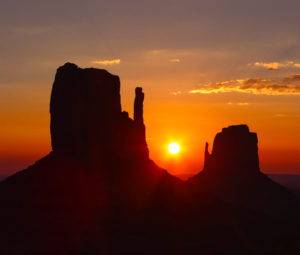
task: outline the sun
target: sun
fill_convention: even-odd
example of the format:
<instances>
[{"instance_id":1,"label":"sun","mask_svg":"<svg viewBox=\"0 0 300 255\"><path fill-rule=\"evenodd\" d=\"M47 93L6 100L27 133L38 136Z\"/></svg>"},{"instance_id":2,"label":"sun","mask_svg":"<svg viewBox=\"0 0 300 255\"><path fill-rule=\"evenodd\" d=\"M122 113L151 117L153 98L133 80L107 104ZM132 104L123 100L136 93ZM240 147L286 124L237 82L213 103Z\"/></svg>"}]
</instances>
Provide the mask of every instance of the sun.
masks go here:
<instances>
[{"instance_id":1,"label":"sun","mask_svg":"<svg viewBox=\"0 0 300 255\"><path fill-rule=\"evenodd\" d=\"M169 144L168 147L168 151L172 154L178 154L180 150L180 146L177 142L173 142Z\"/></svg>"}]
</instances>

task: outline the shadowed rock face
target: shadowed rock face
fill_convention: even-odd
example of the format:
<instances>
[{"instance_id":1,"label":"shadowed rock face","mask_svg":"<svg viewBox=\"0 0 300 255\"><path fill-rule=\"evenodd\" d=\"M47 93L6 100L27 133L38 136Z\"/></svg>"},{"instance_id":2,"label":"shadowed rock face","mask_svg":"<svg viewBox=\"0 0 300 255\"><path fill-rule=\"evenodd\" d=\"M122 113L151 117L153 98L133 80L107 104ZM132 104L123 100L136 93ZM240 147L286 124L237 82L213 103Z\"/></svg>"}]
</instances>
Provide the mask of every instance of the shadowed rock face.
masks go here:
<instances>
[{"instance_id":1,"label":"shadowed rock face","mask_svg":"<svg viewBox=\"0 0 300 255\"><path fill-rule=\"evenodd\" d=\"M212 153L211 156L208 152L208 144L206 145L205 156L205 161L204 170L214 171L218 174L223 175L223 174L230 175L232 174L237 175L241 175L256 174L260 171L259 166L258 149L257 144L258 142L256 133L249 132L249 129L247 125L237 125L235 126L230 126L226 128L223 128L221 132L217 134L214 140Z\"/></svg>"},{"instance_id":2,"label":"shadowed rock face","mask_svg":"<svg viewBox=\"0 0 300 255\"><path fill-rule=\"evenodd\" d=\"M134 105L134 120L130 119L127 112L122 112L120 98L120 82L119 77L111 74L105 70L89 68L85 69L78 68L75 64L68 63L58 69L56 75L52 90L50 105L51 122L50 126L51 130L52 152L72 155L78 157L86 157L99 165L104 160L115 157L122 157L139 156L148 157L148 151L145 136L145 127L143 121L143 105L144 95L141 88L136 88L136 97Z\"/></svg>"},{"instance_id":3,"label":"shadowed rock face","mask_svg":"<svg viewBox=\"0 0 300 255\"><path fill-rule=\"evenodd\" d=\"M136 98L135 96L134 107L134 120L141 125L145 124L144 123L143 118L143 108L144 94L141 87L137 87L135 90Z\"/></svg>"},{"instance_id":4,"label":"shadowed rock face","mask_svg":"<svg viewBox=\"0 0 300 255\"><path fill-rule=\"evenodd\" d=\"M206 143L205 154L205 161L203 171L190 179L189 182L196 190L207 191L225 202L241 205L254 211L258 211L277 216L280 215L296 215L300 213L299 203L298 198L287 189L274 182L264 174L260 172L258 154L257 137L256 133L249 132L248 125L238 125L223 128L221 132L217 134L214 141L211 155L208 151L208 143ZM294 211L289 209L294 207Z\"/></svg>"},{"instance_id":5,"label":"shadowed rock face","mask_svg":"<svg viewBox=\"0 0 300 255\"><path fill-rule=\"evenodd\" d=\"M94 69L82 69L73 64L68 63L58 69L56 75L52 90L50 105L51 121L51 138L53 151L62 152L75 152L79 153L86 152L90 146L93 147L101 140L105 141L107 136L102 133L106 134L109 128L113 127L121 112L120 95L120 82L118 77L111 74L104 70Z\"/></svg>"}]
</instances>

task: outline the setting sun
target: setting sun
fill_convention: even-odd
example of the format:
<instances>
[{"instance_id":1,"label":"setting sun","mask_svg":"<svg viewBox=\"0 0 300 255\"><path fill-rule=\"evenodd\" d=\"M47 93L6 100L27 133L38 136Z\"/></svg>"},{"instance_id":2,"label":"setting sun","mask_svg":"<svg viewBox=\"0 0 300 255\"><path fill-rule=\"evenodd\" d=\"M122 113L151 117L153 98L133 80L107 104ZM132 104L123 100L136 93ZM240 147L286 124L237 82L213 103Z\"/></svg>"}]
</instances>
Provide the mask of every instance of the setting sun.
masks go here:
<instances>
[{"instance_id":1,"label":"setting sun","mask_svg":"<svg viewBox=\"0 0 300 255\"><path fill-rule=\"evenodd\" d=\"M171 154L175 154L179 153L180 149L180 145L176 142L173 142L168 145L168 150Z\"/></svg>"}]
</instances>

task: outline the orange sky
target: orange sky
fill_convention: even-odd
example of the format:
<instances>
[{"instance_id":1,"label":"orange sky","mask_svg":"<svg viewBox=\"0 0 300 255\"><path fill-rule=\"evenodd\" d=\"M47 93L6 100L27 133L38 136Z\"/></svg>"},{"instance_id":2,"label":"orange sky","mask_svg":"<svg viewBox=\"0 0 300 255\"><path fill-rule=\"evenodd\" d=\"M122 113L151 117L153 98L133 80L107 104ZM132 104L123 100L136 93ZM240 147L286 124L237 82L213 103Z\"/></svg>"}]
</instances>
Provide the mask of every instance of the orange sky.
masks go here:
<instances>
[{"instance_id":1,"label":"orange sky","mask_svg":"<svg viewBox=\"0 0 300 255\"><path fill-rule=\"evenodd\" d=\"M145 122L150 155L159 165L178 175L190 175L202 170L205 141L212 143L214 137L223 127L234 124L248 124L252 132L257 132L259 140L259 153L262 171L268 173L300 173L300 37L298 29L300 5L298 1L238 1L234 0L205 2L193 0L165 1L119 1L60 1L56 0L42 4L37 0L19 1L4 1L0 11L0 31L2 35L0 45L0 173L10 173L21 169L50 152L49 109L49 99L56 68L68 61L73 62L82 67L92 66L105 69L121 77L122 108L132 114L135 86L143 86L145 94ZM178 156L170 156L167 151L167 144L172 141L180 142L182 149Z\"/></svg>"}]
</instances>

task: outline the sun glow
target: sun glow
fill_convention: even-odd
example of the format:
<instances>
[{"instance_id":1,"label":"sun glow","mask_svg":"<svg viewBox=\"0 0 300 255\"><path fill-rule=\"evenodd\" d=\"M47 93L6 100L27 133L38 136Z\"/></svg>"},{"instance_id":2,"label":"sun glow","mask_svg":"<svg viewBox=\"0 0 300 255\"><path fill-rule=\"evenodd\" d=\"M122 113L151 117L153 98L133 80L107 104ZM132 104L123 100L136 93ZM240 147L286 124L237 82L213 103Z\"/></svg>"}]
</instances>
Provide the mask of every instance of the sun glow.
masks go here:
<instances>
[{"instance_id":1,"label":"sun glow","mask_svg":"<svg viewBox=\"0 0 300 255\"><path fill-rule=\"evenodd\" d=\"M180 150L180 146L177 142L173 142L169 144L168 147L168 151L172 154L178 154Z\"/></svg>"}]
</instances>

